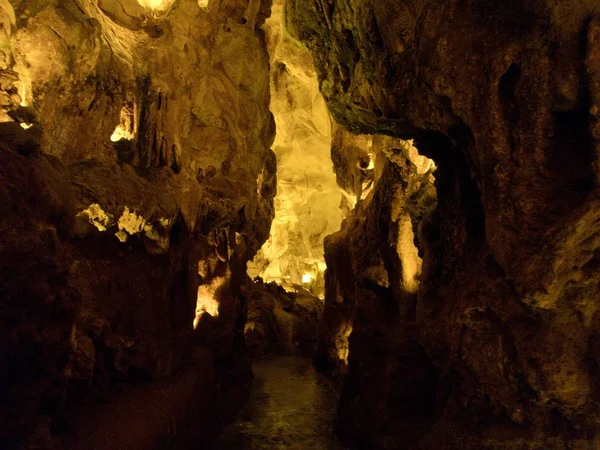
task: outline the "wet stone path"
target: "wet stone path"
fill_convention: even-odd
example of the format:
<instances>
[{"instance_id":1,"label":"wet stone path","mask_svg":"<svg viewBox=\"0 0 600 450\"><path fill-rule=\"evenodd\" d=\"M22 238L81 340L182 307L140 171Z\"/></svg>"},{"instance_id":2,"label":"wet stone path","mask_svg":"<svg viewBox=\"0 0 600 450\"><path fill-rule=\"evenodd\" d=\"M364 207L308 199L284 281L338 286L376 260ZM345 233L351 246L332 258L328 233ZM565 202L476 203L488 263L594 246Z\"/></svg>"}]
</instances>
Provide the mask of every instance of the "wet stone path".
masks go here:
<instances>
[{"instance_id":1,"label":"wet stone path","mask_svg":"<svg viewBox=\"0 0 600 450\"><path fill-rule=\"evenodd\" d=\"M252 362L255 377L250 398L238 416L237 421L225 427L218 446L217 450L343 450L342 446L333 435L332 424L337 404L336 394L328 380L322 375L315 371L309 359L294 357L270 357Z\"/></svg>"}]
</instances>

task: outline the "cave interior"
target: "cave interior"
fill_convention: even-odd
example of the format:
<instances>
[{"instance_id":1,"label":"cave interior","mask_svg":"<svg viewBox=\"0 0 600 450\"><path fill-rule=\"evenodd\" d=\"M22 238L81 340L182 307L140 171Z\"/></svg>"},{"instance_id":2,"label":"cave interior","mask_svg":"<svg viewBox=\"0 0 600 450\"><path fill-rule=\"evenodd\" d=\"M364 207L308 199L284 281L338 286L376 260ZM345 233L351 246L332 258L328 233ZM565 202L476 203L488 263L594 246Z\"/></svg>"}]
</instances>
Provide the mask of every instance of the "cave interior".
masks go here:
<instances>
[{"instance_id":1,"label":"cave interior","mask_svg":"<svg viewBox=\"0 0 600 450\"><path fill-rule=\"evenodd\" d=\"M567 450L600 450L600 0L95 0L0 0L0 449L62 449Z\"/></svg>"}]
</instances>

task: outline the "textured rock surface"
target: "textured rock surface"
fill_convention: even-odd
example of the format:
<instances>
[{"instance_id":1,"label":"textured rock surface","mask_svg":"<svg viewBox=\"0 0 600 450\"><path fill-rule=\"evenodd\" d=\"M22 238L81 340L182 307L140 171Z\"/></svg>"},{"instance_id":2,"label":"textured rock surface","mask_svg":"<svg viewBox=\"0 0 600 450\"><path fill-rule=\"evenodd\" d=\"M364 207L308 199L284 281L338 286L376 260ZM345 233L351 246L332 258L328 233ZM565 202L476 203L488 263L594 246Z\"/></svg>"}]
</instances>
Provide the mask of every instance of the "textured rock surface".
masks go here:
<instances>
[{"instance_id":1,"label":"textured rock surface","mask_svg":"<svg viewBox=\"0 0 600 450\"><path fill-rule=\"evenodd\" d=\"M596 1L492 1L364 0L288 1L287 22L290 31L312 50L321 82L321 89L336 120L354 131L414 138L419 151L436 160L437 209L419 223L411 213L412 232L424 264L415 300L402 285L403 258L377 272L387 275L389 284L360 297L353 315L348 374L340 407L340 429L348 444L378 448L594 448L599 445L598 374L600 203L598 186L600 141L598 120L600 75L599 54L600 7ZM368 264L345 266L339 252L371 253L357 233L350 229L346 236L330 239L327 258L333 273L328 278L361 277ZM389 237L376 216L394 203L380 193L381 206L373 202L353 220L379 224L376 245L397 245L395 236ZM354 295L351 291L326 301L343 305ZM410 419L423 418L420 429ZM353 244L347 250L337 239Z\"/></svg>"},{"instance_id":2,"label":"textured rock surface","mask_svg":"<svg viewBox=\"0 0 600 450\"><path fill-rule=\"evenodd\" d=\"M286 292L284 288L274 283L265 284L258 280L254 282L248 281L242 290L248 310L245 334L246 343L251 357L261 357L268 354L313 357L317 345L319 324L323 310L323 301L311 295L305 289L299 289L299 292Z\"/></svg>"},{"instance_id":3,"label":"textured rock surface","mask_svg":"<svg viewBox=\"0 0 600 450\"><path fill-rule=\"evenodd\" d=\"M270 108L274 115L277 127L277 133L273 148L277 158L277 195L275 199L275 218L272 225L270 236L250 267L250 276L259 276L266 281L275 281L292 289L291 284L303 284L318 296L324 291L323 238L339 229L342 216L339 208L340 194L333 171L330 153L332 134L332 122L324 100L319 91L318 81L309 52L286 34L283 28L283 0L274 2L272 15L265 24L271 68L271 99Z\"/></svg>"},{"instance_id":4,"label":"textured rock surface","mask_svg":"<svg viewBox=\"0 0 600 450\"><path fill-rule=\"evenodd\" d=\"M358 168L365 146L372 151L372 169L355 175L358 182L358 204L345 220L340 232L327 237L325 242L327 269L326 276L326 303L320 331L320 341L315 360L316 366L338 379L347 373L350 332L355 343L363 339L364 349L353 356L368 364L372 349L390 353L389 358L398 358L391 349L406 346L407 339L415 339L414 330L408 330L406 323L398 324L392 305L395 297L401 297L405 309L416 303L418 281L422 271L422 261L417 248L418 238L414 232L437 205L433 174L435 167L429 159L419 156L410 142L382 136L356 136L340 131L341 135L337 142L341 144L336 150L348 164L338 166L340 173L349 174L343 168ZM364 396L370 396L369 388L380 390L390 386L387 374L374 372L368 386L362 387ZM388 338L368 342L377 333ZM369 186L366 191L360 191L363 184ZM377 327L370 320L378 320ZM352 154L357 158L351 163Z\"/></svg>"},{"instance_id":5,"label":"textured rock surface","mask_svg":"<svg viewBox=\"0 0 600 450\"><path fill-rule=\"evenodd\" d=\"M88 399L92 400L115 387L135 385L139 381L171 377L200 348L209 348L207 374L214 371L219 388L219 406L210 410L216 423L232 417L251 380L248 357L243 344L244 307L236 295L245 276L245 265L266 239L273 215L276 163L270 148L275 130L270 112L268 59L261 25L269 12L270 2L229 0L161 2L162 7L152 11L134 0L62 1L0 1L0 21L3 26L0 75L4 124L0 124L0 317L0 435L5 443L32 449L60 445L55 436L68 432L68 420L57 420Z\"/></svg>"}]
</instances>

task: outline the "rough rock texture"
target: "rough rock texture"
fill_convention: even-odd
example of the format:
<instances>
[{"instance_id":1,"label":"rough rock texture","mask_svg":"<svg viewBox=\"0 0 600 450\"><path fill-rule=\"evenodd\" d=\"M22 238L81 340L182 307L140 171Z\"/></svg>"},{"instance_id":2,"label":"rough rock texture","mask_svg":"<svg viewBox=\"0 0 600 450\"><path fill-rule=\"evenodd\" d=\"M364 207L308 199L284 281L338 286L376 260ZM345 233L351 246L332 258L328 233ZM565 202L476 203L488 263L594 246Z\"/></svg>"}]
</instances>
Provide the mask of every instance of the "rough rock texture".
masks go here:
<instances>
[{"instance_id":1,"label":"rough rock texture","mask_svg":"<svg viewBox=\"0 0 600 450\"><path fill-rule=\"evenodd\" d=\"M226 0L150 2L157 9L146 8L134 0L0 1L1 51L0 86L4 114L0 128L0 421L0 444L26 448L61 447L57 436L69 432L68 412L112 389L172 376L201 348L209 349L207 374L214 371L219 388L218 407L210 410L217 424L233 415L251 380L248 356L243 343L244 305L236 296L245 277L245 265L266 239L273 214L276 162L270 147L275 129L269 107L269 62L261 26L269 12L269 1ZM145 429L147 433L160 434L161 430Z\"/></svg>"},{"instance_id":2,"label":"rough rock texture","mask_svg":"<svg viewBox=\"0 0 600 450\"><path fill-rule=\"evenodd\" d=\"M330 154L332 134L332 122L325 102L319 91L318 81L310 54L286 33L283 27L283 0L275 1L271 16L264 25L271 65L271 99L270 108L274 115L277 127L277 133L273 148L277 158L277 195L275 199L275 216L269 238L249 268L250 276L259 276L266 281L275 281L290 288L292 284L303 284L317 295L323 294L324 289L323 244L324 237L339 230L342 217L339 207L340 191L333 172Z\"/></svg>"},{"instance_id":3,"label":"rough rock texture","mask_svg":"<svg viewBox=\"0 0 600 450\"><path fill-rule=\"evenodd\" d=\"M243 287L242 291L248 311L244 334L250 357L260 357L270 354L311 357L315 354L319 332L319 325L323 310L323 301L312 295L307 291L298 286L298 292L286 292L284 288L274 283L264 284L260 279L253 282L249 280Z\"/></svg>"},{"instance_id":4,"label":"rough rock texture","mask_svg":"<svg viewBox=\"0 0 600 450\"><path fill-rule=\"evenodd\" d=\"M388 350L406 346L406 340L414 337L404 323L399 326L392 307L392 296L400 296L407 309L415 303L422 262L416 244L418 239L413 232L437 205L433 174L435 167L430 160L419 155L410 142L383 136L355 136L341 130L334 154L345 155L338 168L347 175L338 179L350 179L351 171L343 171L344 167L352 169L360 166L365 143L372 153L372 168L359 174L354 174L357 186L357 206L344 221L341 231L326 238L325 245L327 266L326 277L326 303L320 331L320 341L315 360L317 366L335 378L341 378L347 372L350 333L354 342L359 342L361 332L370 335L374 332L368 322L363 325L362 315L367 315L372 321L379 317L378 330L385 330L386 338L373 343L363 342L366 346L377 344ZM386 374L378 373L385 379L372 379L363 390L363 395L370 395L369 388L382 389L389 385ZM365 347L360 361L368 364L372 353ZM362 184L369 186L366 191L362 191ZM398 357L390 351L390 358ZM353 154L356 160L350 163ZM380 302L379 297L388 297Z\"/></svg>"},{"instance_id":5,"label":"rough rock texture","mask_svg":"<svg viewBox=\"0 0 600 450\"><path fill-rule=\"evenodd\" d=\"M371 136L353 135L337 124L334 124L334 128L331 149L331 158L334 164L337 184L342 188L342 199L340 206L345 217L351 210L355 208L358 202L366 197L373 186L374 163L373 140Z\"/></svg>"},{"instance_id":6,"label":"rough rock texture","mask_svg":"<svg viewBox=\"0 0 600 450\"><path fill-rule=\"evenodd\" d=\"M600 5L595 0L533 1L326 0L289 0L287 8L288 29L311 49L320 76L321 90L335 119L353 131L414 138L419 151L435 160L438 208L420 222L420 237L414 240L424 263L415 301L401 285L403 267L383 265L391 286L378 288L358 300L352 321L348 375L341 402L339 428L349 446L365 448L594 448L600 446L599 390L600 272L600 198L598 185L600 141ZM329 242L327 259L333 273L327 278L362 277L367 265L341 266L339 252L370 252L354 230L345 239L354 246L346 250L334 239ZM381 223L375 216L392 205L381 193L382 208L373 203L354 220ZM388 249L397 242L380 228L373 234L374 244ZM327 300L344 304L353 291ZM418 222L411 214L412 233L419 237ZM346 319L329 325L341 330L348 326ZM422 418L421 428L411 427L411 418Z\"/></svg>"}]
</instances>

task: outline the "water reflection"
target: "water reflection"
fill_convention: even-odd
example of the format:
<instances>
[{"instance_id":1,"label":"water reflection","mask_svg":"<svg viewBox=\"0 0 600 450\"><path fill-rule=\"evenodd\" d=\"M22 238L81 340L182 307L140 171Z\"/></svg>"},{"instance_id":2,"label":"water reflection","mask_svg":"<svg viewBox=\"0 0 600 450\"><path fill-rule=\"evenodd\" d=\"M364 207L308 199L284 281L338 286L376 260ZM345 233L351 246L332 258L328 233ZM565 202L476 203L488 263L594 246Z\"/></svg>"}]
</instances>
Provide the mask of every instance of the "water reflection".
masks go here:
<instances>
[{"instance_id":1,"label":"water reflection","mask_svg":"<svg viewBox=\"0 0 600 450\"><path fill-rule=\"evenodd\" d=\"M253 362L255 377L250 399L241 412L237 421L224 429L217 450L282 450L297 449L342 450L342 446L333 436L332 423L337 405L336 393L328 380L313 369L310 359L294 357L270 357Z\"/></svg>"}]
</instances>

